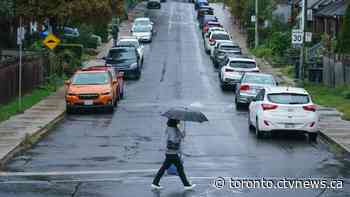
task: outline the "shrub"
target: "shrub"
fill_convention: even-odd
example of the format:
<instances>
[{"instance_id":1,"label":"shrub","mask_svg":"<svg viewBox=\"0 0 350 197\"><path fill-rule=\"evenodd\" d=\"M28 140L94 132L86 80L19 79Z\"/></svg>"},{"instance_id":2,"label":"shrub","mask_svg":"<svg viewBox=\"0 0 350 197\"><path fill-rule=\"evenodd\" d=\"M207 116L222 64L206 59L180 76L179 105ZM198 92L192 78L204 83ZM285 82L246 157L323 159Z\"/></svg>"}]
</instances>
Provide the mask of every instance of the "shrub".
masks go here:
<instances>
[{"instance_id":1,"label":"shrub","mask_svg":"<svg viewBox=\"0 0 350 197\"><path fill-rule=\"evenodd\" d=\"M342 96L346 99L350 99L350 90L344 90L346 91L342 92Z\"/></svg>"},{"instance_id":2,"label":"shrub","mask_svg":"<svg viewBox=\"0 0 350 197\"><path fill-rule=\"evenodd\" d=\"M268 47L272 49L273 54L279 56L283 56L287 49L289 48L290 44L290 34L288 33L277 32L273 32L269 39L267 43Z\"/></svg>"},{"instance_id":3,"label":"shrub","mask_svg":"<svg viewBox=\"0 0 350 197\"><path fill-rule=\"evenodd\" d=\"M83 45L79 44L60 44L60 46L59 44L55 50L56 53L58 54L62 53L62 52L67 50L72 52L73 53L74 53L75 58L80 59L82 58L83 52L83 47L84 49Z\"/></svg>"},{"instance_id":4,"label":"shrub","mask_svg":"<svg viewBox=\"0 0 350 197\"><path fill-rule=\"evenodd\" d=\"M94 28L94 34L95 34L101 37L102 41L103 42L107 42L108 40L108 24L97 24L99 25L95 25Z\"/></svg>"},{"instance_id":5,"label":"shrub","mask_svg":"<svg viewBox=\"0 0 350 197\"><path fill-rule=\"evenodd\" d=\"M263 57L271 57L273 53L272 49L268 48L264 46L261 46L257 48L252 50L253 54L257 56L258 57L262 58Z\"/></svg>"}]
</instances>

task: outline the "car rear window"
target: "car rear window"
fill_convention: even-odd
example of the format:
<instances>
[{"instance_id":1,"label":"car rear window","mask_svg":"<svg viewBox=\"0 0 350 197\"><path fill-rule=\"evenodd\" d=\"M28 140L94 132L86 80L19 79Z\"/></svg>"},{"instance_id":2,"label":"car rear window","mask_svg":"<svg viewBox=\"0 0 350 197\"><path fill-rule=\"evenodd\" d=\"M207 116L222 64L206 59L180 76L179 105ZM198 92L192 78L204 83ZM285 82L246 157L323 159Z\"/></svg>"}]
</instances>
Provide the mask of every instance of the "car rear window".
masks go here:
<instances>
[{"instance_id":1,"label":"car rear window","mask_svg":"<svg viewBox=\"0 0 350 197\"><path fill-rule=\"evenodd\" d=\"M213 34L212 38L215 40L230 40L230 38L228 34Z\"/></svg>"},{"instance_id":2,"label":"car rear window","mask_svg":"<svg viewBox=\"0 0 350 197\"><path fill-rule=\"evenodd\" d=\"M117 45L122 46L135 46L137 49L139 46L139 45L138 41L128 41L123 40L119 41Z\"/></svg>"},{"instance_id":3,"label":"car rear window","mask_svg":"<svg viewBox=\"0 0 350 197\"><path fill-rule=\"evenodd\" d=\"M256 68L256 66L255 62L243 61L231 61L229 66L233 68Z\"/></svg>"},{"instance_id":4,"label":"car rear window","mask_svg":"<svg viewBox=\"0 0 350 197\"><path fill-rule=\"evenodd\" d=\"M117 60L128 59L132 59L136 58L136 54L134 48L119 48L121 49L116 49L110 50L108 55L107 58L110 59Z\"/></svg>"},{"instance_id":5,"label":"car rear window","mask_svg":"<svg viewBox=\"0 0 350 197\"><path fill-rule=\"evenodd\" d=\"M85 73L78 73L73 77L72 84L75 85L100 85L109 83L109 77L107 72L95 72L97 73L92 72L89 72Z\"/></svg>"},{"instance_id":6,"label":"car rear window","mask_svg":"<svg viewBox=\"0 0 350 197\"><path fill-rule=\"evenodd\" d=\"M271 94L268 94L268 100L273 103L282 104L306 104L310 102L309 96L304 94L286 93L275 93Z\"/></svg>"},{"instance_id":7,"label":"car rear window","mask_svg":"<svg viewBox=\"0 0 350 197\"><path fill-rule=\"evenodd\" d=\"M220 49L225 50L236 50L234 49L239 50L240 50L239 46L228 45L224 45L220 47Z\"/></svg>"},{"instance_id":8,"label":"car rear window","mask_svg":"<svg viewBox=\"0 0 350 197\"><path fill-rule=\"evenodd\" d=\"M272 76L266 75L245 75L243 79L242 78L242 83L248 83L261 84L272 85L276 85L275 81Z\"/></svg>"}]
</instances>

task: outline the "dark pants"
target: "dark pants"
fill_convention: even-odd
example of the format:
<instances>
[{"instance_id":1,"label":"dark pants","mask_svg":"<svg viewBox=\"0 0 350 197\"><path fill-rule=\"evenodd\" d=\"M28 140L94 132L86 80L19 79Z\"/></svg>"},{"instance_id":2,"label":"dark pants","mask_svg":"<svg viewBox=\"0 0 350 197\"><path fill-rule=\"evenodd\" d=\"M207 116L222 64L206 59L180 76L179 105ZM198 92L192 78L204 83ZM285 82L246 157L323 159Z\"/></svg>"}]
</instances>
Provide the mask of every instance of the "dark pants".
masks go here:
<instances>
[{"instance_id":1,"label":"dark pants","mask_svg":"<svg viewBox=\"0 0 350 197\"><path fill-rule=\"evenodd\" d=\"M180 158L177 154L166 154L166 158L162 165L153 181L153 184L158 185L159 185L160 180L166 170L173 164L176 166L177 170L178 173L184 186L190 186L190 184L187 179L184 170L183 165Z\"/></svg>"}]
</instances>

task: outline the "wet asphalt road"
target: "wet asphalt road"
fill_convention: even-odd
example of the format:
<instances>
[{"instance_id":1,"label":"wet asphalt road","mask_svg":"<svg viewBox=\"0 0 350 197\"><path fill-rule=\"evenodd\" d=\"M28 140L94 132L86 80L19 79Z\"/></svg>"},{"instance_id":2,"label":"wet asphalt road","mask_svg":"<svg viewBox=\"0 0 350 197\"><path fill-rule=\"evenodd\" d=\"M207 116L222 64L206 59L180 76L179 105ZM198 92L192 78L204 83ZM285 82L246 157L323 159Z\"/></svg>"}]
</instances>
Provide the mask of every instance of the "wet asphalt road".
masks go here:
<instances>
[{"instance_id":1,"label":"wet asphalt road","mask_svg":"<svg viewBox=\"0 0 350 197\"><path fill-rule=\"evenodd\" d=\"M168 1L164 3L161 10L153 10L148 13L155 23L157 32L152 43L145 48L145 63L142 78L138 81L128 81L126 96L113 115L100 113L88 113L68 116L41 142L32 149L14 158L7 168L8 171L25 172L40 172L35 174L0 177L0 197L9 197L133 197L137 196L148 197L186 197L205 196L212 197L231 196L254 197L258 196L311 197L343 197L350 196L349 182L350 172L350 161L348 157L330 152L324 143L311 144L302 136L281 136L263 140L257 140L253 133L249 132L247 124L247 111L237 111L233 104L234 93L221 91L215 71L208 56L204 53L201 36L198 29L194 15L193 5L185 2ZM153 176L164 158L163 145L165 120L159 115L172 106L191 106L199 109L208 116L211 122L202 124L186 123L187 135L184 146L184 160L185 170L197 187L195 191L184 192L178 177L165 176L160 183L166 188L160 192L151 192L150 186ZM278 178L322 177L343 179L345 189L336 190L306 189L289 190L255 189L231 189L217 190L211 186L214 178L219 176L253 178L271 177Z\"/></svg>"}]
</instances>

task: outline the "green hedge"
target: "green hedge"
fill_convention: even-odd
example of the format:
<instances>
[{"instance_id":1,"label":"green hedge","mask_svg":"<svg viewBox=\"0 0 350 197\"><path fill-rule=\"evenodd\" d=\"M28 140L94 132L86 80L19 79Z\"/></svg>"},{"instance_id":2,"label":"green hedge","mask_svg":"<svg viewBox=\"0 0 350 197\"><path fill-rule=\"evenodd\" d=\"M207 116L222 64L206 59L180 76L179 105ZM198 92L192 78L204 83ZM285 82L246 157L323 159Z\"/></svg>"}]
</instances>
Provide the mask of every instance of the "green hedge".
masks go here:
<instances>
[{"instance_id":1,"label":"green hedge","mask_svg":"<svg viewBox=\"0 0 350 197\"><path fill-rule=\"evenodd\" d=\"M79 59L81 59L82 58L84 46L81 44L60 44L60 46L59 44L55 50L55 53L59 54L60 53L61 53L66 50L68 50L72 52L73 54L74 52L75 57Z\"/></svg>"}]
</instances>

